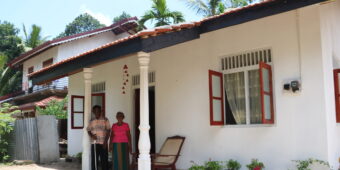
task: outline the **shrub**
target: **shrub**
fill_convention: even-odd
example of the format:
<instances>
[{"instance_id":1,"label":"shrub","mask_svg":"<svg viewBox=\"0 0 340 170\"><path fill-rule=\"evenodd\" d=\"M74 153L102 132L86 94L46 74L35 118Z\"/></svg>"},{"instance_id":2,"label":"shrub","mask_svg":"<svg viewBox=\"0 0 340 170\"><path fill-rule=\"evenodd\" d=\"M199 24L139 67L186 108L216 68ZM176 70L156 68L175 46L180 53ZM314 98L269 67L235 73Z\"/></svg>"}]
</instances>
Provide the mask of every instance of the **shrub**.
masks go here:
<instances>
[{"instance_id":1,"label":"shrub","mask_svg":"<svg viewBox=\"0 0 340 170\"><path fill-rule=\"evenodd\" d=\"M314 163L318 163L322 165L324 165L328 167L330 167L328 162L326 162L324 161L311 158L310 158L306 160L295 160L293 161L297 163L296 166L297 170L312 170L308 167Z\"/></svg>"},{"instance_id":2,"label":"shrub","mask_svg":"<svg viewBox=\"0 0 340 170\"><path fill-rule=\"evenodd\" d=\"M250 170L262 170L264 167L265 169L265 167L263 163L258 161L258 159L252 159L251 163L247 165L247 168Z\"/></svg>"},{"instance_id":3,"label":"shrub","mask_svg":"<svg viewBox=\"0 0 340 170\"><path fill-rule=\"evenodd\" d=\"M229 170L240 170L241 169L241 165L238 161L231 159L229 159L226 163L226 169Z\"/></svg>"}]
</instances>

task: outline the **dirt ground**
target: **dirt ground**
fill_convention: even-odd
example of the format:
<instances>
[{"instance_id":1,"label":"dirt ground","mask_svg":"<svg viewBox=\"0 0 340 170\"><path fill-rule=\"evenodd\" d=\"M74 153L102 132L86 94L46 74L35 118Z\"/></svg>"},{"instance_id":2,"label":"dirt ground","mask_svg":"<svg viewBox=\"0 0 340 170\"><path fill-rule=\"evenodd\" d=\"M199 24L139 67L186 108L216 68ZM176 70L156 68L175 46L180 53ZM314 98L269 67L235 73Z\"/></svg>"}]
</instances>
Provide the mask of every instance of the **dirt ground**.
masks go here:
<instances>
[{"instance_id":1,"label":"dirt ground","mask_svg":"<svg viewBox=\"0 0 340 170\"><path fill-rule=\"evenodd\" d=\"M0 170L81 170L81 165L80 163L70 162L66 162L63 160L61 160L58 162L47 164L38 164L20 165L2 166L0 166Z\"/></svg>"}]
</instances>

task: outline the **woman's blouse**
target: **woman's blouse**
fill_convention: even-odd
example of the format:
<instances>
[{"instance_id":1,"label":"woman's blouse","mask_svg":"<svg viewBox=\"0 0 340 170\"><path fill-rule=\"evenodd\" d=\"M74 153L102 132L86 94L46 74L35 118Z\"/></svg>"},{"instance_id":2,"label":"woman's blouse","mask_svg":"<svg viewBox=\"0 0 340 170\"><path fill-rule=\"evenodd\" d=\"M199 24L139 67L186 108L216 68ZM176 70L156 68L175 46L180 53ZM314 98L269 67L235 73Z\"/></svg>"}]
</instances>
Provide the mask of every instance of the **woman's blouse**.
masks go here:
<instances>
[{"instance_id":1,"label":"woman's blouse","mask_svg":"<svg viewBox=\"0 0 340 170\"><path fill-rule=\"evenodd\" d=\"M116 123L112 125L112 133L114 133L114 136L111 142L114 143L128 143L128 139L127 132L128 131L130 130L129 125L127 123L123 123L120 125L119 125Z\"/></svg>"}]
</instances>

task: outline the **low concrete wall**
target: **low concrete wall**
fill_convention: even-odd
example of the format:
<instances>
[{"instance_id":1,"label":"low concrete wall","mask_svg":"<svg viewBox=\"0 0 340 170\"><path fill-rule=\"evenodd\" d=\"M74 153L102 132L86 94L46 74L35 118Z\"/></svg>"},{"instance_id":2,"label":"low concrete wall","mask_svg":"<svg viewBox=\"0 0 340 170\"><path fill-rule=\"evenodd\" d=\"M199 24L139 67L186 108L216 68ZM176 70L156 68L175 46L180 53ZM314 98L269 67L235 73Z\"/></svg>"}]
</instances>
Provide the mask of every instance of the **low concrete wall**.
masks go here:
<instances>
[{"instance_id":1,"label":"low concrete wall","mask_svg":"<svg viewBox=\"0 0 340 170\"><path fill-rule=\"evenodd\" d=\"M37 117L37 125L38 133L39 147L40 163L47 163L57 161L59 160L59 149L58 140L59 142L58 136L57 125L55 116L47 115L42 115Z\"/></svg>"}]
</instances>

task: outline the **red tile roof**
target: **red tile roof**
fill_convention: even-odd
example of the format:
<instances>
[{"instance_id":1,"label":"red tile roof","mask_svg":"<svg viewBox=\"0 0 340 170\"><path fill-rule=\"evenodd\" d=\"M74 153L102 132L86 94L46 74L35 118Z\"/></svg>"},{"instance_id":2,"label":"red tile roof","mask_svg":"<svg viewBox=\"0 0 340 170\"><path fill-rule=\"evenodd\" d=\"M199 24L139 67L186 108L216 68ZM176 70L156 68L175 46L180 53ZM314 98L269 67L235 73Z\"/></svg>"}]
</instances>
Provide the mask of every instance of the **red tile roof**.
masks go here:
<instances>
[{"instance_id":1,"label":"red tile roof","mask_svg":"<svg viewBox=\"0 0 340 170\"><path fill-rule=\"evenodd\" d=\"M28 75L30 77L46 71L56 67L62 64L76 59L99 50L128 41L129 40L135 39L139 37L142 38L146 38L150 36L155 36L166 33L171 32L179 31L182 29L187 29L199 26L203 23L222 16L231 14L244 10L260 6L276 1L277 0L266 0L261 2L252 4L247 6L233 9L218 15L213 16L205 18L200 21L196 22L183 23L172 25L168 25L145 30L141 31L136 34L120 39L91 50L72 57L61 61L37 71L32 73Z\"/></svg>"},{"instance_id":2,"label":"red tile roof","mask_svg":"<svg viewBox=\"0 0 340 170\"><path fill-rule=\"evenodd\" d=\"M43 107L47 106L50 101L54 100L59 101L63 100L63 98L55 96L51 96L49 97L44 99L36 102L28 103L21 105L19 107L20 110L34 109L36 106Z\"/></svg>"},{"instance_id":3,"label":"red tile roof","mask_svg":"<svg viewBox=\"0 0 340 170\"><path fill-rule=\"evenodd\" d=\"M31 50L27 52L22 54L11 61L8 65L12 67L22 61L26 60L31 57L52 47L71 41L91 36L97 34L117 29L116 33L121 33L124 28L120 28L130 23L136 23L135 26L136 27L138 26L136 22L137 22L137 17L133 17L131 18L125 19L116 23L115 23L110 26L93 30L69 36L64 37L46 42ZM131 25L127 27L131 28Z\"/></svg>"}]
</instances>

